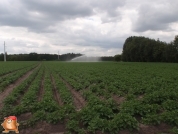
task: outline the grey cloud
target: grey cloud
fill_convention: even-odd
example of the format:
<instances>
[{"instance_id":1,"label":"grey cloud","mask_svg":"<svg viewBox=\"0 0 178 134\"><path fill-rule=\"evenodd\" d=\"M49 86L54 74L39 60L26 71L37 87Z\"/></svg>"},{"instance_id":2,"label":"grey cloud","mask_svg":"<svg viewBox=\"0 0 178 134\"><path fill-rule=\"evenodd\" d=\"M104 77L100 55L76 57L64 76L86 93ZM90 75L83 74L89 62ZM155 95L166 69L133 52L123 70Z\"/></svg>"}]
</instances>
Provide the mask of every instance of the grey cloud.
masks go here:
<instances>
[{"instance_id":1,"label":"grey cloud","mask_svg":"<svg viewBox=\"0 0 178 134\"><path fill-rule=\"evenodd\" d=\"M39 52L40 49L41 51L40 45L39 43L32 41L27 41L19 39L12 38L10 39L6 39L5 44L6 42L6 52L9 54L27 53L34 52ZM50 50L49 45L47 45L48 49L47 47L46 49L44 45L42 50L44 51L48 51L49 48ZM3 47L0 47L0 54L3 53L4 53ZM3 44L4 42L0 37L0 43Z\"/></svg>"},{"instance_id":2,"label":"grey cloud","mask_svg":"<svg viewBox=\"0 0 178 134\"><path fill-rule=\"evenodd\" d=\"M37 0L27 0L23 1L21 0L18 2L21 2L19 6L15 5L11 8L7 8L11 5L9 4L4 5L0 4L0 25L19 27L25 27L29 29L27 30L38 32L55 32L55 29L50 29L51 26L53 26L61 21L68 19L74 19L78 17L83 17L88 16L92 14L92 8L86 5L78 5L80 4L74 1L62 1L52 2L48 0L41 0L35 1ZM42 16L36 16L32 14L33 12L38 14L38 13Z\"/></svg>"},{"instance_id":3,"label":"grey cloud","mask_svg":"<svg viewBox=\"0 0 178 134\"><path fill-rule=\"evenodd\" d=\"M115 0L106 0L98 1L95 0L91 1L91 5L92 5L94 10L95 8L97 12L98 11L100 13L105 13L106 15L101 17L102 23L107 23L120 21L122 17L122 16L118 10L124 6L126 2L127 1Z\"/></svg>"},{"instance_id":4,"label":"grey cloud","mask_svg":"<svg viewBox=\"0 0 178 134\"><path fill-rule=\"evenodd\" d=\"M102 48L122 48L123 44L123 41L121 40L116 39L118 38L110 38L112 37L108 38L106 36L104 37L101 36L97 38L88 37L84 37L85 43L86 44L88 45L86 46L95 46L93 47L98 46L100 46Z\"/></svg>"},{"instance_id":5,"label":"grey cloud","mask_svg":"<svg viewBox=\"0 0 178 134\"><path fill-rule=\"evenodd\" d=\"M99 1L91 0L87 1L79 0L64 0L66 1L58 0L51 1L49 0L16 0L17 4L10 0L9 2L4 5L0 3L0 25L7 26L20 27L24 27L28 28L28 30L36 32L55 32L55 29L50 29L50 27L55 25L65 20L78 18L79 17L83 17L90 16L94 14L98 14L92 10L97 9L101 12L106 12L107 16L108 17L104 20L102 17L103 22L108 22L117 21L117 15L118 16L120 16L116 11L117 8L123 6L125 2L124 2L120 0L110 0L112 1L105 0ZM35 13L41 15L35 15ZM13 5L10 4L13 3Z\"/></svg>"},{"instance_id":6,"label":"grey cloud","mask_svg":"<svg viewBox=\"0 0 178 134\"><path fill-rule=\"evenodd\" d=\"M49 32L50 30L49 31L50 22L46 21L47 20L42 20L39 18L34 18L34 17L29 15L27 10L23 7L22 8L12 7L12 9L9 9L8 6L10 5L6 5L5 4L6 8L1 8L2 7L4 6L2 5L0 5L0 23L1 26L5 26L20 27L25 27L29 29L30 31L41 32L41 31L44 32Z\"/></svg>"},{"instance_id":7,"label":"grey cloud","mask_svg":"<svg viewBox=\"0 0 178 134\"><path fill-rule=\"evenodd\" d=\"M87 16L92 14L92 8L87 5L82 4L75 1L66 1L68 0L62 1L52 1L54 2L47 0L37 0L39 1L33 0L24 0L26 1L22 1L26 7L30 10L32 10L43 13L43 14L47 15L47 19L48 18L54 17L52 18L58 20L68 19L72 18L79 17Z\"/></svg>"},{"instance_id":8,"label":"grey cloud","mask_svg":"<svg viewBox=\"0 0 178 134\"><path fill-rule=\"evenodd\" d=\"M52 52L59 48L62 53L74 51L73 52L87 49L87 50L92 52L95 48L101 51L115 49L113 50L122 49L125 38L135 35L143 35L147 37L158 38L163 38L166 40L172 40L172 36L176 33L177 28L177 24L175 24L178 20L177 15L178 11L177 4L178 6L178 1L174 0L156 0L152 1L148 0L143 1L139 0L102 0L100 1L92 0L20 0L5 0L0 2L0 24L1 30L0 30L2 41L7 39L8 47L8 51L12 53L36 51L37 52ZM13 37L17 39L8 42L7 38L11 39ZM165 30L161 33L155 31L157 30ZM175 31L169 28L175 26ZM130 29L131 23L134 26ZM132 23L130 18L135 21ZM3 51L0 46L0 51ZM13 43L12 47L9 46ZM138 33L143 32L145 33Z\"/></svg>"},{"instance_id":9,"label":"grey cloud","mask_svg":"<svg viewBox=\"0 0 178 134\"><path fill-rule=\"evenodd\" d=\"M178 15L178 8L175 7L176 3L178 4L178 2L175 1L175 3L173 2L167 1L167 3L160 3L160 5L156 5L152 4L148 5L141 5L138 11L139 15L137 20L134 24L133 22L133 30L137 32L143 32L149 30L155 31L158 30L168 30L170 29L169 25L174 22L178 22L177 13Z\"/></svg>"},{"instance_id":10,"label":"grey cloud","mask_svg":"<svg viewBox=\"0 0 178 134\"><path fill-rule=\"evenodd\" d=\"M71 35L67 38L70 39L71 44L72 42L82 47L83 46L91 46L96 47L98 46L102 48L122 48L124 40L125 40L125 38L121 38L109 36L107 35L103 35L100 33L92 34L91 32L83 30L75 32L77 36L75 36ZM81 39L83 40L78 40Z\"/></svg>"},{"instance_id":11,"label":"grey cloud","mask_svg":"<svg viewBox=\"0 0 178 134\"><path fill-rule=\"evenodd\" d=\"M0 17L1 20L4 20L2 21L0 21L0 25L12 26L19 27L25 27L29 28L29 30L35 31L40 29L43 30L43 28L49 27L47 26L49 25L48 22L42 22L39 20L31 20L28 18L14 16L10 16L10 15L8 16Z\"/></svg>"},{"instance_id":12,"label":"grey cloud","mask_svg":"<svg viewBox=\"0 0 178 134\"><path fill-rule=\"evenodd\" d=\"M99 1L93 0L92 2L91 0L91 5L93 5L93 7L99 9L99 10L107 12L109 16L113 17L118 15L118 12L117 14L116 9L125 5L125 1L121 0L105 0Z\"/></svg>"}]
</instances>

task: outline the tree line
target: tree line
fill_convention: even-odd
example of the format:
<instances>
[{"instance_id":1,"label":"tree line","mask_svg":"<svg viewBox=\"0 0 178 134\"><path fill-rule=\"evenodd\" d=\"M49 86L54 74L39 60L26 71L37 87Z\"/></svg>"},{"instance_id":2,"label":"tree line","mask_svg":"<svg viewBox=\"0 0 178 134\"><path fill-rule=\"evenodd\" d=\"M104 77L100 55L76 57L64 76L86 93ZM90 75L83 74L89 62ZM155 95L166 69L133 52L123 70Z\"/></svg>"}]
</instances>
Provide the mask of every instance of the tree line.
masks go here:
<instances>
[{"instance_id":1,"label":"tree line","mask_svg":"<svg viewBox=\"0 0 178 134\"><path fill-rule=\"evenodd\" d=\"M158 39L158 40L148 38L141 36L132 36L127 38L124 43L123 48L122 54L118 54L114 56L108 56L98 57L103 61L117 61L136 62L178 62L178 35L176 35L174 40L169 43L163 42ZM32 53L26 54L10 54L6 56L8 61L40 61L45 60L49 61L54 60L58 60L58 55L56 54L40 54L33 52ZM69 61L72 59L83 55L84 54L76 53L78 54L72 53L69 53L65 54L59 55L59 60L62 61ZM4 53L0 54L0 61L4 60Z\"/></svg>"},{"instance_id":2,"label":"tree line","mask_svg":"<svg viewBox=\"0 0 178 134\"><path fill-rule=\"evenodd\" d=\"M53 61L58 60L58 55L56 54L40 54L33 52L32 53L26 54L8 54L6 55L7 61ZM76 53L78 54L72 53L69 53L65 54L59 55L59 61L70 61L72 59L83 55L84 54ZM113 61L116 59L112 56L102 56L104 57L98 57L102 60L100 61ZM0 54L0 61L3 61L4 59L4 54L2 54L4 53Z\"/></svg>"},{"instance_id":3,"label":"tree line","mask_svg":"<svg viewBox=\"0 0 178 134\"><path fill-rule=\"evenodd\" d=\"M175 36L175 39L169 43L163 42L158 39L159 40L156 40L144 37L131 36L125 40L125 42L123 46L122 58L121 59L122 61L135 62L178 62L178 36Z\"/></svg>"},{"instance_id":4,"label":"tree line","mask_svg":"<svg viewBox=\"0 0 178 134\"><path fill-rule=\"evenodd\" d=\"M40 54L33 52L32 53L26 54L11 54L7 55L9 54L6 55L7 59L7 61L40 61L44 60L49 61L54 60L58 60L58 55L56 54ZM79 56L83 55L81 54L68 53L66 54L59 55L59 60L62 61L67 61ZM0 56L0 60L2 61L4 60L4 56L3 52Z\"/></svg>"}]
</instances>

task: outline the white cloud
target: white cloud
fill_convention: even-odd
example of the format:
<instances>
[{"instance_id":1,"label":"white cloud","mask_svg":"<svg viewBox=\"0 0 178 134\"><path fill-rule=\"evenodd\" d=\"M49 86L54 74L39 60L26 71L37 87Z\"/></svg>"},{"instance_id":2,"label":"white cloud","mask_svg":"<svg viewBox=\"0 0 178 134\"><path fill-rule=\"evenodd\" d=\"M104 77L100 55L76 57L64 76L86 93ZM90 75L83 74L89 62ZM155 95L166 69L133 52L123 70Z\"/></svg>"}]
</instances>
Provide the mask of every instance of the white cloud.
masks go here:
<instances>
[{"instance_id":1,"label":"white cloud","mask_svg":"<svg viewBox=\"0 0 178 134\"><path fill-rule=\"evenodd\" d=\"M127 37L136 35L137 36L144 36L169 42L173 40L178 30L178 21L177 17L178 9L176 6L178 3L176 0L156 0L152 1L146 0L143 1L139 0L128 0L124 1L118 0L110 0L112 1L104 0L100 1L90 0L86 1L80 0L64 0L66 1L56 0L51 1L49 0L16 0L15 2L12 0L7 0L5 1L0 1L0 44L2 44L0 48L0 53L3 53L3 42L6 41L7 47L7 51L9 54L18 53L28 53L32 52L43 53L57 53L59 49L60 54L69 53L80 53L95 56L99 55L102 56L112 56L121 53L124 42Z\"/></svg>"}]
</instances>

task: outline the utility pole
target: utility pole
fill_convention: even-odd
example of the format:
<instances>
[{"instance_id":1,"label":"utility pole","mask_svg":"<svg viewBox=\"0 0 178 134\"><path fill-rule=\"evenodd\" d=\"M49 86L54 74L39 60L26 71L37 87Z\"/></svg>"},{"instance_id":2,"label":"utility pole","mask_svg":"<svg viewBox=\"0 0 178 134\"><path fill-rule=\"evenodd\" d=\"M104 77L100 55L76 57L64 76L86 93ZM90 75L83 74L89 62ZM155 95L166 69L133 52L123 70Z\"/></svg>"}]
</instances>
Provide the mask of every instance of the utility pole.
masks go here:
<instances>
[{"instance_id":1,"label":"utility pole","mask_svg":"<svg viewBox=\"0 0 178 134\"><path fill-rule=\"evenodd\" d=\"M5 44L5 40L4 42L4 62L6 62L6 57Z\"/></svg>"},{"instance_id":2,"label":"utility pole","mask_svg":"<svg viewBox=\"0 0 178 134\"><path fill-rule=\"evenodd\" d=\"M58 61L59 59L59 50L58 52Z\"/></svg>"}]
</instances>

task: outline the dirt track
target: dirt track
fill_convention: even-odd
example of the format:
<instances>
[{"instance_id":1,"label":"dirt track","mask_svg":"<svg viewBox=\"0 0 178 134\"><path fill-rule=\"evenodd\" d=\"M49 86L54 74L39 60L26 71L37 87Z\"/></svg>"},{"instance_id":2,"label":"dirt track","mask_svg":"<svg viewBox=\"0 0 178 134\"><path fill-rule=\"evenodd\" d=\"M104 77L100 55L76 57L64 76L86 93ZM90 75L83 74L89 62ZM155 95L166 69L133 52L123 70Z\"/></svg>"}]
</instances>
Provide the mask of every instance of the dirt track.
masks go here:
<instances>
[{"instance_id":1,"label":"dirt track","mask_svg":"<svg viewBox=\"0 0 178 134\"><path fill-rule=\"evenodd\" d=\"M55 81L52 75L51 74L51 79L53 87L53 95L58 104L61 106L63 105L63 103L57 90Z\"/></svg>"},{"instance_id":2,"label":"dirt track","mask_svg":"<svg viewBox=\"0 0 178 134\"><path fill-rule=\"evenodd\" d=\"M64 83L65 83L67 87L70 91L72 94L74 102L74 104L76 108L76 110L80 110L82 108L86 105L86 101L85 100L79 92L78 92L74 89L73 88L68 82L61 77L60 78L63 82Z\"/></svg>"}]
</instances>

